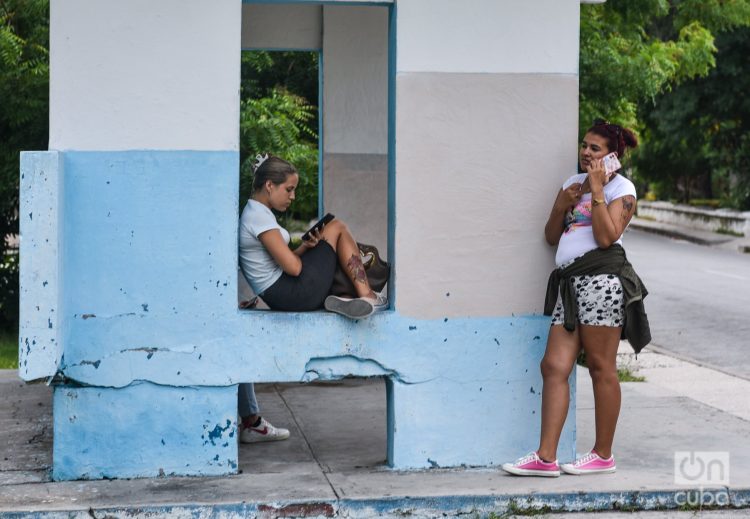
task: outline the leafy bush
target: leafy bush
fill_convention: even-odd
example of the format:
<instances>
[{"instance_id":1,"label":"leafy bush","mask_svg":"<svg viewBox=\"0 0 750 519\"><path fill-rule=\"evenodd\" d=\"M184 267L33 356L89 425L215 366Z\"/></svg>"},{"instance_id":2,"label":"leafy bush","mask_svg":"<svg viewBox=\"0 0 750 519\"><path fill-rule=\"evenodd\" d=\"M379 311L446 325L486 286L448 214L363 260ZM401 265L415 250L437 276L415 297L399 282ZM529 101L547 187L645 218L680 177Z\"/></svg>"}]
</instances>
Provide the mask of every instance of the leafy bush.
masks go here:
<instances>
[{"instance_id":1,"label":"leafy bush","mask_svg":"<svg viewBox=\"0 0 750 519\"><path fill-rule=\"evenodd\" d=\"M0 330L16 330L18 323L18 259L15 251L6 251L5 237L19 233L18 211L19 195L19 151L24 150L42 150L47 148L48 134L48 113L49 67L48 63L49 7L48 0L5 0L0 3L0 137L0 223L0 250L2 254L0 264Z\"/></svg>"},{"instance_id":2,"label":"leafy bush","mask_svg":"<svg viewBox=\"0 0 750 519\"><path fill-rule=\"evenodd\" d=\"M308 105L304 99L279 89L274 89L269 97L241 101L240 134L241 138L240 191L240 203L244 204L252 193L252 166L255 161L255 156L260 153L270 153L289 161L297 168L300 178L295 201L288 212L288 218L309 219L317 215L318 197L318 149L316 145L301 139L302 134L316 135L306 123L312 118L315 107Z\"/></svg>"},{"instance_id":3,"label":"leafy bush","mask_svg":"<svg viewBox=\"0 0 750 519\"><path fill-rule=\"evenodd\" d=\"M287 80L284 76L279 74L279 63L287 63L293 59L301 59L304 63L298 67L314 80L317 88L317 53L279 53L278 57L262 50L261 52L244 52L243 59L242 99L240 109L240 206L242 207L251 194L252 178L252 167L257 154L270 153L288 161L296 167L300 177L295 202L283 218L307 220L317 217L318 205L318 135L314 129L318 114L317 107L300 95L289 90L287 86L295 86L300 90L310 90L310 85L302 82L301 76L293 80L289 79L287 85L280 84L265 88L261 86L262 81L267 81L264 72L279 81ZM286 64L282 70L290 70Z\"/></svg>"}]
</instances>

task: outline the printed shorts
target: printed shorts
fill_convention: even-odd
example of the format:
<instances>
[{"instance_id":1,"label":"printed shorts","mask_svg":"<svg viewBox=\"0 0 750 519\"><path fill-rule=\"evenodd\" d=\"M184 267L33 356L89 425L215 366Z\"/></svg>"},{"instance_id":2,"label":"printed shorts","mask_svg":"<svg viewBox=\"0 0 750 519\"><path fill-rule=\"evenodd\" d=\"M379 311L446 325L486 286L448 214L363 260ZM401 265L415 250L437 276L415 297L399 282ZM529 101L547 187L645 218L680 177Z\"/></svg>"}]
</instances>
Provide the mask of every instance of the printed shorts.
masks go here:
<instances>
[{"instance_id":1,"label":"printed shorts","mask_svg":"<svg viewBox=\"0 0 750 519\"><path fill-rule=\"evenodd\" d=\"M610 274L590 276L573 276L573 285L575 289L578 322L584 325L618 327L623 326L624 308L623 292L619 276ZM564 323L564 310L559 293L552 317L552 325L559 325Z\"/></svg>"}]
</instances>

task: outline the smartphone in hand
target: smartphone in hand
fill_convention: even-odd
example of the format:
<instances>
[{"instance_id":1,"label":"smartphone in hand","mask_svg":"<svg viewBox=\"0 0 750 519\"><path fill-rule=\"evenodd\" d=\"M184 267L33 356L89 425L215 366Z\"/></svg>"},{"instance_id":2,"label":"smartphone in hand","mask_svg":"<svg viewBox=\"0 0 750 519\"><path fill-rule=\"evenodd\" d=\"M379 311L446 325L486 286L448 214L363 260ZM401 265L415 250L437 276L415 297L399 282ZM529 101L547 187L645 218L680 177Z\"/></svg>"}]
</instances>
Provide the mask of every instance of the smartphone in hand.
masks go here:
<instances>
[{"instance_id":1,"label":"smartphone in hand","mask_svg":"<svg viewBox=\"0 0 750 519\"><path fill-rule=\"evenodd\" d=\"M617 156L617 152L612 152L602 158L606 176L609 177L615 172L620 169L622 166Z\"/></svg>"},{"instance_id":2,"label":"smartphone in hand","mask_svg":"<svg viewBox=\"0 0 750 519\"><path fill-rule=\"evenodd\" d=\"M309 240L311 238L311 234L316 231L320 231L323 227L335 218L334 214L328 213L317 222L307 231L302 235L302 240L305 241Z\"/></svg>"}]
</instances>

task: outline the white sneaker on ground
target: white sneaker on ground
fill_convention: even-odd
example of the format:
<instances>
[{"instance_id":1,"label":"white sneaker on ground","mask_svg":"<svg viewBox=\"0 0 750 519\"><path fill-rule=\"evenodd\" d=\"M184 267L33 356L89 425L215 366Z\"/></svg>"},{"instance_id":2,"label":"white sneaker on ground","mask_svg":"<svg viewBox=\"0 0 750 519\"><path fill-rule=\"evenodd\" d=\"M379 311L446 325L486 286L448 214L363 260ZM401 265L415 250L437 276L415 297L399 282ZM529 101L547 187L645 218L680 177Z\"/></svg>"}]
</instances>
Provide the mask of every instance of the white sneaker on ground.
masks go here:
<instances>
[{"instance_id":1,"label":"white sneaker on ground","mask_svg":"<svg viewBox=\"0 0 750 519\"><path fill-rule=\"evenodd\" d=\"M541 459L536 452L532 452L512 463L506 463L501 466L503 470L511 474L518 476L529 476L556 477L560 477L560 467L557 460L551 462L547 462Z\"/></svg>"},{"instance_id":2,"label":"white sneaker on ground","mask_svg":"<svg viewBox=\"0 0 750 519\"><path fill-rule=\"evenodd\" d=\"M242 427L240 434L240 443L251 443L286 440L291 435L288 429L274 427L268 421L261 417L260 423L256 426L246 427Z\"/></svg>"},{"instance_id":3,"label":"white sneaker on ground","mask_svg":"<svg viewBox=\"0 0 750 519\"><path fill-rule=\"evenodd\" d=\"M574 475L579 475L605 473L612 473L616 471L616 464L613 456L604 459L593 450L583 456L578 458L572 463L562 464L560 467L563 472Z\"/></svg>"}]
</instances>

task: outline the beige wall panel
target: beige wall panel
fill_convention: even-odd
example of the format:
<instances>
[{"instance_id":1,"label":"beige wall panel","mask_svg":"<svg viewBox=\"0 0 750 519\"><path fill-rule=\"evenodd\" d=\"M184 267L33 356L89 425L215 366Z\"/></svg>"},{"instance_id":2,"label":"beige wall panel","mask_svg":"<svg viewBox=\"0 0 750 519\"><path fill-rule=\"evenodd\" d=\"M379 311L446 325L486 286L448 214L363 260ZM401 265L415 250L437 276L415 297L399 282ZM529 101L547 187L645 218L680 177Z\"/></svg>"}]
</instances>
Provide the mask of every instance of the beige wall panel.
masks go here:
<instances>
[{"instance_id":1,"label":"beige wall panel","mask_svg":"<svg viewBox=\"0 0 750 519\"><path fill-rule=\"evenodd\" d=\"M340 219L347 223L358 241L375 245L383 258L387 258L387 154L325 154L324 159L325 170L324 201L325 211L333 213Z\"/></svg>"},{"instance_id":2,"label":"beige wall panel","mask_svg":"<svg viewBox=\"0 0 750 519\"><path fill-rule=\"evenodd\" d=\"M421 318L460 316L508 316L542 311L547 277L553 266L553 248L545 243L542 231L554 198L563 180L576 171L578 84L576 75L512 74L452 74L418 73L397 76L396 157L396 233L395 237L397 309L403 314Z\"/></svg>"},{"instance_id":3,"label":"beige wall panel","mask_svg":"<svg viewBox=\"0 0 750 519\"><path fill-rule=\"evenodd\" d=\"M265 4L242 4L242 49L320 49L322 44L322 6L310 5L297 5L283 4L279 5Z\"/></svg>"},{"instance_id":4,"label":"beige wall panel","mask_svg":"<svg viewBox=\"0 0 750 519\"><path fill-rule=\"evenodd\" d=\"M382 154L387 153L388 73L388 9L384 7L324 6L323 74L324 102L324 151L328 153Z\"/></svg>"}]
</instances>

